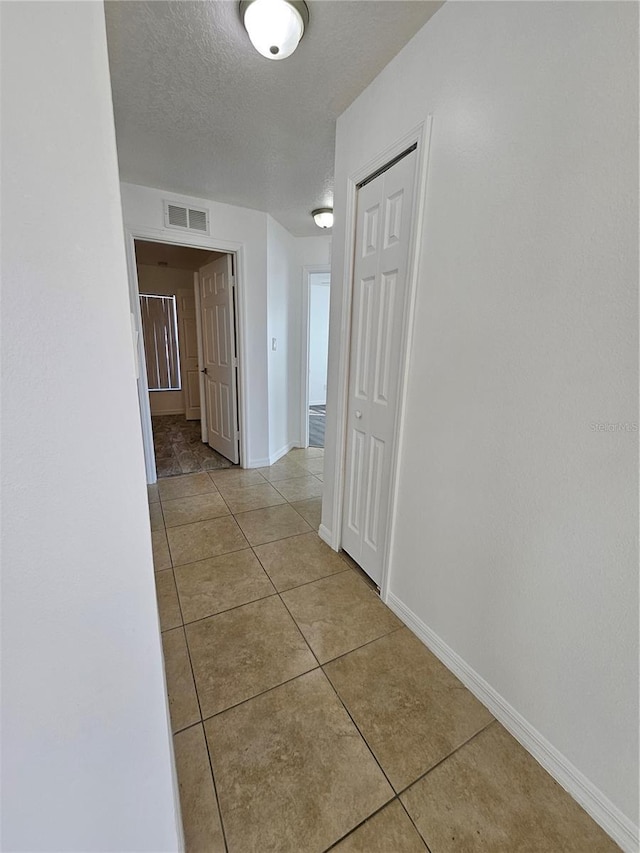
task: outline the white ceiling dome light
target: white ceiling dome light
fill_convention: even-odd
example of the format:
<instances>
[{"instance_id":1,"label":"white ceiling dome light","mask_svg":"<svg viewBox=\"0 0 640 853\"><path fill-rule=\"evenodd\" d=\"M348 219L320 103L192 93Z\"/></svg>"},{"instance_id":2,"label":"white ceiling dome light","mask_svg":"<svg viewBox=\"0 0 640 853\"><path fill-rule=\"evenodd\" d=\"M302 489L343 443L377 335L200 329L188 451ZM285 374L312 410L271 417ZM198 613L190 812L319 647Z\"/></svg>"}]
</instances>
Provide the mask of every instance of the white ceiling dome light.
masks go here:
<instances>
[{"instance_id":1,"label":"white ceiling dome light","mask_svg":"<svg viewBox=\"0 0 640 853\"><path fill-rule=\"evenodd\" d=\"M328 207L324 208L320 208L312 211L312 216L316 225L319 227L324 229L333 227L334 218L333 209Z\"/></svg>"},{"instance_id":2,"label":"white ceiling dome light","mask_svg":"<svg viewBox=\"0 0 640 853\"><path fill-rule=\"evenodd\" d=\"M295 51L309 21L309 13L305 2L301 0L242 0L240 4L240 15L252 43L261 55L269 59L278 60L287 58Z\"/></svg>"}]
</instances>

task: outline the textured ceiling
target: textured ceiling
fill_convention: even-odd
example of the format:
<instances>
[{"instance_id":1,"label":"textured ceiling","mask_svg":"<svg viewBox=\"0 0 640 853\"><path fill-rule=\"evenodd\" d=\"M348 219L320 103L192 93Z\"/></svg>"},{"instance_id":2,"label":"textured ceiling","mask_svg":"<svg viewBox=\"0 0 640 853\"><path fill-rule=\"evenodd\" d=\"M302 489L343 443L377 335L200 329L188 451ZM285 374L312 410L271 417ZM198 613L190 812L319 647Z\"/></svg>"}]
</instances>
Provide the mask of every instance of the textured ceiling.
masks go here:
<instances>
[{"instance_id":1,"label":"textured ceiling","mask_svg":"<svg viewBox=\"0 0 640 853\"><path fill-rule=\"evenodd\" d=\"M239 19L238 4L229 0L164 2L117 0L105 4L120 169L122 180L270 212L290 232L299 236L320 234L309 215L312 208L332 204L335 120L442 4L425 0L313 0L309 1L310 25L294 55L277 63L263 58L253 48Z\"/></svg>"}]
</instances>

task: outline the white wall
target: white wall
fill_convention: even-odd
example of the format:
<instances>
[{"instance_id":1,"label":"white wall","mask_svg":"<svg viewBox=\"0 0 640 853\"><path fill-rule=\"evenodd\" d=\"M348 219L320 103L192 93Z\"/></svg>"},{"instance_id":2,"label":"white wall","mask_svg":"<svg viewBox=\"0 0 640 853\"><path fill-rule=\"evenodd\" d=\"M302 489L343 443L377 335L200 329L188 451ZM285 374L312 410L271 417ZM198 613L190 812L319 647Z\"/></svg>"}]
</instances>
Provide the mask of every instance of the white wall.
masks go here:
<instances>
[{"instance_id":1,"label":"white wall","mask_svg":"<svg viewBox=\"0 0 640 853\"><path fill-rule=\"evenodd\" d=\"M292 350L289 332L295 307L292 303L291 294L295 272L295 238L270 216L267 216L267 227L268 322L267 331L268 346L269 396L269 417L270 461L274 461L288 451L292 445L289 430L289 395L295 392L290 383L290 364Z\"/></svg>"},{"instance_id":2,"label":"white wall","mask_svg":"<svg viewBox=\"0 0 640 853\"><path fill-rule=\"evenodd\" d=\"M421 236L414 343L411 353L390 581L391 598L452 650L580 772L609 825L631 850L638 820L638 663L637 432L598 432L591 424L637 421L638 145L638 6L624 3L459 3L447 3L338 120L330 352L330 378L338 365L345 247L345 198L347 177L432 113L434 118L424 232ZM326 474L336 463L336 422L328 419ZM332 478L325 476L324 526L331 527L334 498ZM329 379L329 416L340 391Z\"/></svg>"},{"instance_id":3,"label":"white wall","mask_svg":"<svg viewBox=\"0 0 640 853\"><path fill-rule=\"evenodd\" d=\"M330 276L325 274L313 274L311 278L309 306L309 399L310 405L322 405L326 403L327 373L330 283Z\"/></svg>"},{"instance_id":4,"label":"white wall","mask_svg":"<svg viewBox=\"0 0 640 853\"><path fill-rule=\"evenodd\" d=\"M155 595L143 458L137 404L114 133L102 3L8 3L2 5L3 286L2 337L3 378L2 483L2 673L3 849L9 851L175 851L181 844L172 779L172 760Z\"/></svg>"},{"instance_id":5,"label":"white wall","mask_svg":"<svg viewBox=\"0 0 640 853\"><path fill-rule=\"evenodd\" d=\"M244 347L243 377L245 381L247 421L245 425L247 436L247 458L242 461L247 468L267 464L269 456L268 372L266 331L267 327L267 217L265 213L209 200L178 195L157 189L122 183L121 188L125 227L136 235L151 237L167 242L177 242L199 247L239 252L242 291L240 311L244 311L246 330L242 343ZM195 236L164 227L163 199L190 203L197 207L206 207L210 212L211 236Z\"/></svg>"}]
</instances>

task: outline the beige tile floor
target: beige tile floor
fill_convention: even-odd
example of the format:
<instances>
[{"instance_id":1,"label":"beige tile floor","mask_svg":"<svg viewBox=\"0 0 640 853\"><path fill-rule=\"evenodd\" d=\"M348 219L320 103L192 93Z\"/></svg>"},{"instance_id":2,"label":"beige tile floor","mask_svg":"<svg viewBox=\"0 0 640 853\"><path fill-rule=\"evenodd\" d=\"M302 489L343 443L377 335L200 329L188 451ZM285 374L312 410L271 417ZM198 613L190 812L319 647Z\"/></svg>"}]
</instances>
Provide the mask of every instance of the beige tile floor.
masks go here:
<instances>
[{"instance_id":1,"label":"beige tile floor","mask_svg":"<svg viewBox=\"0 0 640 853\"><path fill-rule=\"evenodd\" d=\"M187 853L319 853L329 849L343 853L557 853L608 853L619 849L460 683L388 609L349 558L331 551L318 537L323 450L295 450L271 468L257 471L219 470L163 479L149 491L156 583L174 745Z\"/></svg>"}]
</instances>

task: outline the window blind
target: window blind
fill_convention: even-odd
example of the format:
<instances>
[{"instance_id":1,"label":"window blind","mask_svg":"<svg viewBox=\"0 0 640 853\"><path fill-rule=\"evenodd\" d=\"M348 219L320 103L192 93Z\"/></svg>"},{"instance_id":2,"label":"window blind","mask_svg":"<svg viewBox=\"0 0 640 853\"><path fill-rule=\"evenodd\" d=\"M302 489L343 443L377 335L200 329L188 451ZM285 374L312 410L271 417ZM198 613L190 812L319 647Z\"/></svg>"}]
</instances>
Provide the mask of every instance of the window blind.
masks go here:
<instances>
[{"instance_id":1,"label":"window blind","mask_svg":"<svg viewBox=\"0 0 640 853\"><path fill-rule=\"evenodd\" d=\"M176 303L176 297L147 294L141 294L140 299L148 386L149 390L181 390Z\"/></svg>"}]
</instances>

